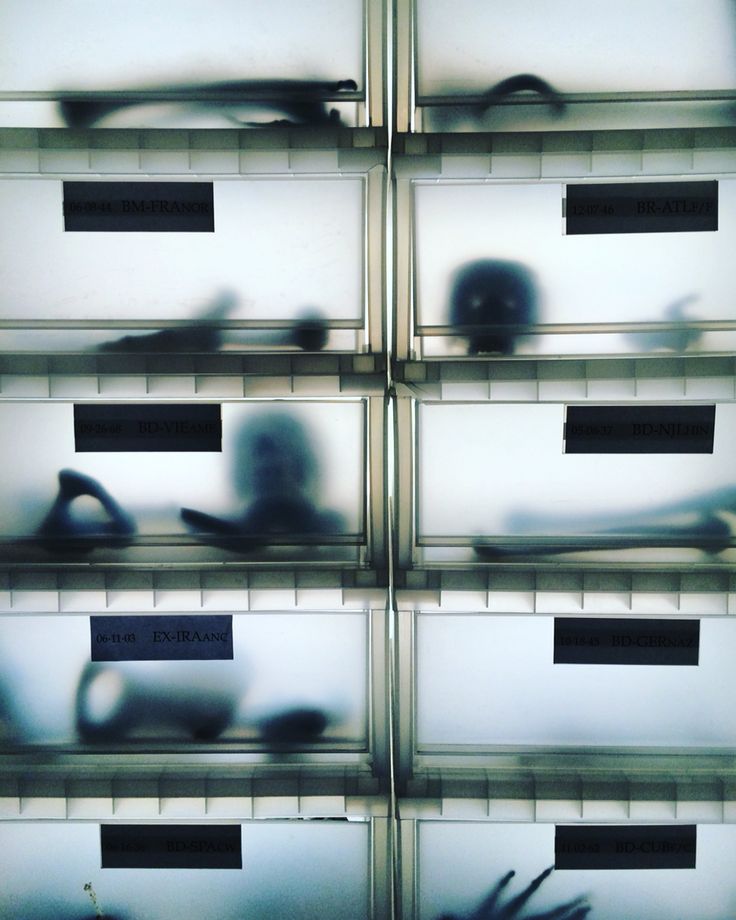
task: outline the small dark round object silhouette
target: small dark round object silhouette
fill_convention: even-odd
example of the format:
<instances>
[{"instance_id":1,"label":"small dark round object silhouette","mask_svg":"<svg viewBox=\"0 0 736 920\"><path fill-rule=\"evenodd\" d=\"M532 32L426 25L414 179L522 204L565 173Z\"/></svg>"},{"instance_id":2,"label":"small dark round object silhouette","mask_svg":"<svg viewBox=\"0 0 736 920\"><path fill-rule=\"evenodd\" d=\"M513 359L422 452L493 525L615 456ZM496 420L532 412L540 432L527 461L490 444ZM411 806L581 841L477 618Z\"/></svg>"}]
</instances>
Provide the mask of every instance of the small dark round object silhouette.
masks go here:
<instances>
[{"instance_id":1,"label":"small dark round object silhouette","mask_svg":"<svg viewBox=\"0 0 736 920\"><path fill-rule=\"evenodd\" d=\"M461 330L466 327L470 354L485 353L513 354L517 337L523 333L523 328L537 322L537 293L533 275L524 265L515 262L489 259L470 262L459 269L453 279L450 303L450 322ZM507 330L483 327L511 326L516 328Z\"/></svg>"},{"instance_id":2,"label":"small dark round object silhouette","mask_svg":"<svg viewBox=\"0 0 736 920\"><path fill-rule=\"evenodd\" d=\"M282 712L263 721L260 726L263 740L271 744L284 744L307 743L315 741L324 731L328 723L328 718L322 710L314 708L296 708Z\"/></svg>"},{"instance_id":3,"label":"small dark round object silhouette","mask_svg":"<svg viewBox=\"0 0 736 920\"><path fill-rule=\"evenodd\" d=\"M319 351L323 349L328 339L328 331L326 322L318 316L302 318L294 328L292 338L295 345L306 351Z\"/></svg>"}]
</instances>

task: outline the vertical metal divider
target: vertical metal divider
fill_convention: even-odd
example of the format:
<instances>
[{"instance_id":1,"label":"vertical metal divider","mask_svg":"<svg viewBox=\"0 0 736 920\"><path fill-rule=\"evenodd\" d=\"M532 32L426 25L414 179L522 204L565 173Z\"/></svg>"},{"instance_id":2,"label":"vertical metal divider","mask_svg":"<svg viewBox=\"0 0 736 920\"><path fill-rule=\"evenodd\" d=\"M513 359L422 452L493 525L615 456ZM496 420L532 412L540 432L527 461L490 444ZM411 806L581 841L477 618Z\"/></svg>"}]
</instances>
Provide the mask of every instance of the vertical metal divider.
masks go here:
<instances>
[{"instance_id":1,"label":"vertical metal divider","mask_svg":"<svg viewBox=\"0 0 736 920\"><path fill-rule=\"evenodd\" d=\"M411 180L403 176L395 176L391 178L395 193L394 240L394 303L393 308L395 353L393 357L397 360L409 360L413 355L413 306L412 302L413 248L412 210L413 193Z\"/></svg>"},{"instance_id":2,"label":"vertical metal divider","mask_svg":"<svg viewBox=\"0 0 736 920\"><path fill-rule=\"evenodd\" d=\"M394 82L396 131L402 133L410 131L412 127L414 104L413 72L414 68L414 17L413 0L396 0L394 8L393 34L394 38L394 57L392 78Z\"/></svg>"},{"instance_id":3,"label":"vertical metal divider","mask_svg":"<svg viewBox=\"0 0 736 920\"><path fill-rule=\"evenodd\" d=\"M366 39L365 46L367 85L366 112L368 123L373 126L384 125L389 109L387 94L390 88L390 79L383 79L387 72L387 63L390 59L389 32L388 26L391 10L391 0L366 0Z\"/></svg>"}]
</instances>

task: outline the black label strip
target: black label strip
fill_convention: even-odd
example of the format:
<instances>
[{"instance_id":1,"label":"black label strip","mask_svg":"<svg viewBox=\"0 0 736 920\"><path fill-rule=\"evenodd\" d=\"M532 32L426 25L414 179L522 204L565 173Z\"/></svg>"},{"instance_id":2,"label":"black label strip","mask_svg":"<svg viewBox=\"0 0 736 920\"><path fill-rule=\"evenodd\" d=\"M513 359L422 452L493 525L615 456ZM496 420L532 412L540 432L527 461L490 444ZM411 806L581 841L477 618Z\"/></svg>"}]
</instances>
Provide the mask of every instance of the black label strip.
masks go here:
<instances>
[{"instance_id":1,"label":"black label strip","mask_svg":"<svg viewBox=\"0 0 736 920\"><path fill-rule=\"evenodd\" d=\"M63 209L65 230L80 232L214 232L213 182L117 182L69 181L63 183Z\"/></svg>"},{"instance_id":2,"label":"black label strip","mask_svg":"<svg viewBox=\"0 0 736 920\"><path fill-rule=\"evenodd\" d=\"M583 869L602 870L639 869L696 869L696 850L697 830L696 825L633 826L607 825L574 825L570 826L555 826L555 869Z\"/></svg>"},{"instance_id":3,"label":"black label strip","mask_svg":"<svg viewBox=\"0 0 736 920\"><path fill-rule=\"evenodd\" d=\"M165 826L157 825L101 825L101 868L186 869L242 869L241 825L171 825Z\"/></svg>"},{"instance_id":4,"label":"black label strip","mask_svg":"<svg viewBox=\"0 0 736 920\"><path fill-rule=\"evenodd\" d=\"M698 666L699 660L700 620L658 619L589 618L559 617L554 622L554 664L613 665L667 665Z\"/></svg>"},{"instance_id":5,"label":"black label strip","mask_svg":"<svg viewBox=\"0 0 736 920\"><path fill-rule=\"evenodd\" d=\"M103 662L116 661L204 660L233 660L232 615L185 615L147 616L90 616L91 660Z\"/></svg>"},{"instance_id":6,"label":"black label strip","mask_svg":"<svg viewBox=\"0 0 736 920\"><path fill-rule=\"evenodd\" d=\"M568 185L566 189L565 217L567 235L591 234L718 231L718 181L707 181L592 184Z\"/></svg>"},{"instance_id":7,"label":"black label strip","mask_svg":"<svg viewBox=\"0 0 736 920\"><path fill-rule=\"evenodd\" d=\"M585 405L581 406L567 406L563 435L566 453L607 454L660 454L665 453L712 454L715 430L715 405L640 405L598 406Z\"/></svg>"},{"instance_id":8,"label":"black label strip","mask_svg":"<svg viewBox=\"0 0 736 920\"><path fill-rule=\"evenodd\" d=\"M151 452L174 451L199 452L222 452L221 408L219 404L91 404L74 405L75 452Z\"/></svg>"}]
</instances>

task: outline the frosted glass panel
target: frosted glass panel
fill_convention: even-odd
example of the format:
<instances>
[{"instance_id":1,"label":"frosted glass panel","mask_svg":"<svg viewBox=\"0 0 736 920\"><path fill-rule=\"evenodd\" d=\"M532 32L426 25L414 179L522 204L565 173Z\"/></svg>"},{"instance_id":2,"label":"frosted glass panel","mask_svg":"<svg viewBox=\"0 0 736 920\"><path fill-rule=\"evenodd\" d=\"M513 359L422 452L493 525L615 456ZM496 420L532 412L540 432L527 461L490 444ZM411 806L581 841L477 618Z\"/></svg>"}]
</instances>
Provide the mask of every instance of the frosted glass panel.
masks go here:
<instances>
[{"instance_id":1,"label":"frosted glass panel","mask_svg":"<svg viewBox=\"0 0 736 920\"><path fill-rule=\"evenodd\" d=\"M222 920L270 920L277 915L307 920L342 920L346 916L367 920L369 913L369 824L356 822L259 821L242 825L242 870L200 870L100 869L100 825L44 822L3 824L0 828L0 844L7 854L0 867L0 902L7 916L40 920L73 920L96 915L84 885L91 881L99 906L110 920L132 920L145 917L155 920L216 916Z\"/></svg>"},{"instance_id":2,"label":"frosted glass panel","mask_svg":"<svg viewBox=\"0 0 736 920\"><path fill-rule=\"evenodd\" d=\"M146 321L149 326L134 333L141 338L155 333L155 321L198 321L203 325L177 348L175 341L165 346L145 338L127 340L128 351L233 349L260 341L252 329L236 328L252 322L264 327L294 324L315 317L327 325L340 322L359 326L363 316L363 255L364 187L361 178L300 180L292 177L288 180L243 180L214 182L214 233L150 232L64 232L62 182L35 178L0 182L0 205L4 217L0 234L0 271L5 281L0 298L0 318L21 327L28 321L48 320L63 326L70 320L87 322L97 330L52 332L54 347L121 350L126 329L105 328L109 321ZM23 333L12 329L2 332L3 351L23 346ZM290 344L288 328L279 337L259 335L264 344ZM308 342L301 347L322 347Z\"/></svg>"},{"instance_id":3,"label":"frosted glass panel","mask_svg":"<svg viewBox=\"0 0 736 920\"><path fill-rule=\"evenodd\" d=\"M736 321L732 292L736 274L730 254L736 245L736 181L719 181L719 230L711 232L621 233L598 235L565 235L562 213L565 185L561 183L511 184L415 184L416 320L420 335L425 327L443 327L440 337L423 337L423 353L460 355L477 350L515 354L604 353L691 353L736 349L736 331L706 331L691 325L699 321ZM525 325L662 323L651 331L558 330L555 334L525 334ZM512 332L495 331L495 341L488 342L482 327L494 323L517 325ZM475 332L463 332L458 324L477 324Z\"/></svg>"},{"instance_id":4,"label":"frosted glass panel","mask_svg":"<svg viewBox=\"0 0 736 920\"><path fill-rule=\"evenodd\" d=\"M417 740L421 748L430 749L435 745L547 745L732 746L736 744L736 713L732 707L733 661L736 651L736 625L720 619L702 619L698 666L553 664L554 617L455 616L418 616L417 641Z\"/></svg>"},{"instance_id":5,"label":"frosted glass panel","mask_svg":"<svg viewBox=\"0 0 736 920\"><path fill-rule=\"evenodd\" d=\"M420 542L480 544L498 539L499 545L481 549L500 554L542 552L534 538L573 540L577 535L587 550L671 546L702 547L693 559L728 559L735 491L732 459L736 444L736 406L720 403L716 408L713 454L575 454L563 452L564 406L552 404L443 404L421 404L418 409L418 528Z\"/></svg>"},{"instance_id":6,"label":"frosted glass panel","mask_svg":"<svg viewBox=\"0 0 736 920\"><path fill-rule=\"evenodd\" d=\"M736 827L701 825L697 827L697 868L688 870L557 870L546 880L528 903L528 914L549 910L584 894L596 920L620 920L624 917L638 917L656 920L730 920L736 910L736 888L731 867L736 856ZM420 920L438 920L441 914L468 917L490 891L494 884L511 869L516 869L516 876L508 887L508 899L520 894L529 882L554 862L555 825L442 822L421 822L419 830L418 867Z\"/></svg>"},{"instance_id":7,"label":"frosted glass panel","mask_svg":"<svg viewBox=\"0 0 736 920\"><path fill-rule=\"evenodd\" d=\"M418 81L421 94L484 91L497 82L518 73L535 73L566 92L596 92L653 89L661 90L730 88L736 80L736 34L733 5L729 0L652 0L644 5L631 0L590 4L576 0L522 0L513 4L462 0L450 7L441 0L416 0L418 31ZM692 42L693 30L697 30L699 42Z\"/></svg>"},{"instance_id":8,"label":"frosted glass panel","mask_svg":"<svg viewBox=\"0 0 736 920\"><path fill-rule=\"evenodd\" d=\"M730 0L658 0L644 4L629 0L591 4L575 0L525 0L514 4L465 0L449 5L439 0L416 0L416 80L419 105L446 97L478 99L493 89L513 100L526 89L546 100L545 87L553 93L578 94L729 90L736 86L736 14ZM450 107L430 108L425 130L509 129L530 120L533 130L544 124L570 129L596 116L596 111L580 114L580 104L569 104L563 108L527 104L515 107L516 124L508 120L508 105L468 106L462 112ZM520 75L532 75L534 79L517 87L511 79ZM686 103L690 120L698 116L698 106ZM623 127L620 111L608 125ZM720 103L720 118L728 117L728 103Z\"/></svg>"},{"instance_id":9,"label":"frosted glass panel","mask_svg":"<svg viewBox=\"0 0 736 920\"><path fill-rule=\"evenodd\" d=\"M75 452L74 405L62 403L7 403L0 407L0 455L6 472L0 492L1 534L6 541L22 536L39 538L49 554L63 550L64 540L90 539L94 546L105 538L124 542L176 543L180 536L201 544L198 549L253 537L254 543L240 546L240 553L258 550L265 543L312 542L361 540L365 486L364 403L353 400L337 402L234 402L222 404L222 452Z\"/></svg>"},{"instance_id":10,"label":"frosted glass panel","mask_svg":"<svg viewBox=\"0 0 736 920\"><path fill-rule=\"evenodd\" d=\"M250 614L233 616L233 660L91 662L89 618L80 616L10 617L0 619L1 738L8 745L109 745L175 743L179 746L206 743L258 742L267 749L293 749L312 744L365 746L367 718L367 663L366 616L342 612L338 614ZM164 642L154 647L161 653Z\"/></svg>"},{"instance_id":11,"label":"frosted glass panel","mask_svg":"<svg viewBox=\"0 0 736 920\"><path fill-rule=\"evenodd\" d=\"M329 102L289 108L289 94L313 90L312 84L324 84L327 98L341 95L334 85L346 81L352 91L363 90L363 3L320 0L306 7L292 0L281 0L265 5L255 0L219 0L216 11L200 0L157 3L154 8L143 0L134 0L112 10L86 0L65 3L63 12L53 0L38 0L31 4L10 0L0 11L1 54L0 89L6 92L30 91L48 93L98 91L133 92L178 92L178 105L115 109L94 124L104 127L178 126L201 127L229 127L284 119L299 122L328 121L333 105ZM70 112L49 101L38 118L48 127L77 124ZM247 106L242 102L259 93L270 93L274 105ZM206 90L221 92L221 101L195 101ZM348 112L342 110L342 123L351 123Z\"/></svg>"}]
</instances>

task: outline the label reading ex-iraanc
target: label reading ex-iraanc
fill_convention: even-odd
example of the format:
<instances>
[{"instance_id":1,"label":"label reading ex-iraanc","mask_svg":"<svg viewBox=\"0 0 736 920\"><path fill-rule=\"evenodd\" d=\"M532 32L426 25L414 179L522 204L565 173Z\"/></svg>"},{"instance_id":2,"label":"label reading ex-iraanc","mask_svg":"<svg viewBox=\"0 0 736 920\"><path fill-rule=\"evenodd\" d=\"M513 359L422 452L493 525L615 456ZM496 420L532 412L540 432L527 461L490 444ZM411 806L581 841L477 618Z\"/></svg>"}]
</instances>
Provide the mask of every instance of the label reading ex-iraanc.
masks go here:
<instances>
[{"instance_id":1,"label":"label reading ex-iraanc","mask_svg":"<svg viewBox=\"0 0 736 920\"><path fill-rule=\"evenodd\" d=\"M120 616L90 616L91 660L103 662L113 661L174 660L233 660L232 615L191 615Z\"/></svg>"}]
</instances>

